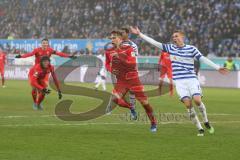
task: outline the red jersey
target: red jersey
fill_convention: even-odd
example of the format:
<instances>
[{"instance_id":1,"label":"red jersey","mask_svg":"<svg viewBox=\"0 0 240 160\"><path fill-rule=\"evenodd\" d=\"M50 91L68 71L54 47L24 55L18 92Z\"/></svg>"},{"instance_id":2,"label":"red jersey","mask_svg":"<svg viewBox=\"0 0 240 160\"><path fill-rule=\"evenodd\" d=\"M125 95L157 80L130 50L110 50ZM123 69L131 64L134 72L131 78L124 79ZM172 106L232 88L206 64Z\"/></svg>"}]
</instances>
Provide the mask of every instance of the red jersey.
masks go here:
<instances>
[{"instance_id":1,"label":"red jersey","mask_svg":"<svg viewBox=\"0 0 240 160\"><path fill-rule=\"evenodd\" d=\"M171 64L170 55L168 52L164 52L162 51L160 55L159 62L159 64L166 67L171 68Z\"/></svg>"},{"instance_id":2,"label":"red jersey","mask_svg":"<svg viewBox=\"0 0 240 160\"><path fill-rule=\"evenodd\" d=\"M131 79L138 78L137 66L136 61L135 52L134 52L132 47L130 46L125 46L127 47L116 48L112 48L108 50L105 51L106 57L106 61L105 66L106 64L106 69L110 72L117 71L118 73L115 77L119 80L127 80Z\"/></svg>"},{"instance_id":3,"label":"red jersey","mask_svg":"<svg viewBox=\"0 0 240 160\"><path fill-rule=\"evenodd\" d=\"M40 48L36 48L31 52L21 55L21 58L25 58L30 57L35 55L35 65L38 64L40 64L40 61L41 57L46 56L48 56L50 58L52 54L53 54L63 57L67 57L67 58L71 56L67 54L62 52L55 51L51 48L49 47L44 50L42 47L38 47Z\"/></svg>"},{"instance_id":4,"label":"red jersey","mask_svg":"<svg viewBox=\"0 0 240 160\"><path fill-rule=\"evenodd\" d=\"M32 86L37 88L38 89L42 90L43 89L47 87L43 85L42 84L46 78L51 73L52 76L55 84L58 90L60 89L59 84L54 71L54 67L51 65L50 65L45 69L42 68L40 64L38 64L34 66L30 69L29 74L29 78Z\"/></svg>"},{"instance_id":5,"label":"red jersey","mask_svg":"<svg viewBox=\"0 0 240 160\"><path fill-rule=\"evenodd\" d=\"M4 67L4 66L6 62L6 57L5 53L1 52L0 53L0 67Z\"/></svg>"}]
</instances>

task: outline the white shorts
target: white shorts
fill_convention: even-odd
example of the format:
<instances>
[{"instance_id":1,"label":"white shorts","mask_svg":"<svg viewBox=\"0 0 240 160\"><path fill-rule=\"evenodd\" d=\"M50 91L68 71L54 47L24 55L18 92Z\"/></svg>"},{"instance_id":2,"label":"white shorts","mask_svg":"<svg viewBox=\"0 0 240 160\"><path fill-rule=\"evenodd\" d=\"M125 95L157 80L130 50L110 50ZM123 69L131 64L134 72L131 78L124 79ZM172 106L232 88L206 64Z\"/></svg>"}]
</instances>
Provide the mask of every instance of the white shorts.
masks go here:
<instances>
[{"instance_id":1,"label":"white shorts","mask_svg":"<svg viewBox=\"0 0 240 160\"><path fill-rule=\"evenodd\" d=\"M202 92L199 81L197 79L193 78L189 79L187 79L177 80L175 81L176 89L178 95L180 99L181 100L188 97L191 98L195 95L199 95L202 96Z\"/></svg>"}]
</instances>

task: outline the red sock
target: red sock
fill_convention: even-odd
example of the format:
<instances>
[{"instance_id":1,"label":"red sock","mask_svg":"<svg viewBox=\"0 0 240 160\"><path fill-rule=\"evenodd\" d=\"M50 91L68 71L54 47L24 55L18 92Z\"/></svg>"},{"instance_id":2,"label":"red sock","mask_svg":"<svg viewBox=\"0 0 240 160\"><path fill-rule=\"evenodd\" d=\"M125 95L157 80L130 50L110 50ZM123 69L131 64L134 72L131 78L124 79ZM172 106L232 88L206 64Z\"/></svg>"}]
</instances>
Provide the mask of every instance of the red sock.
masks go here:
<instances>
[{"instance_id":1,"label":"red sock","mask_svg":"<svg viewBox=\"0 0 240 160\"><path fill-rule=\"evenodd\" d=\"M34 89L33 88L31 95L32 93L32 97L35 104L36 103L37 95L37 91Z\"/></svg>"},{"instance_id":2,"label":"red sock","mask_svg":"<svg viewBox=\"0 0 240 160\"><path fill-rule=\"evenodd\" d=\"M45 98L45 94L44 94L40 92L39 91L38 96L36 103L37 105L41 104L41 103L44 99Z\"/></svg>"},{"instance_id":3,"label":"red sock","mask_svg":"<svg viewBox=\"0 0 240 160\"><path fill-rule=\"evenodd\" d=\"M144 108L148 116L150 121L151 121L151 124L157 124L157 121L153 113L153 110L151 106L149 105L151 104L146 104L148 105L143 105Z\"/></svg>"},{"instance_id":4,"label":"red sock","mask_svg":"<svg viewBox=\"0 0 240 160\"><path fill-rule=\"evenodd\" d=\"M120 99L116 98L112 100L121 107L128 108L130 109L131 107L129 103L127 103L124 99Z\"/></svg>"}]
</instances>

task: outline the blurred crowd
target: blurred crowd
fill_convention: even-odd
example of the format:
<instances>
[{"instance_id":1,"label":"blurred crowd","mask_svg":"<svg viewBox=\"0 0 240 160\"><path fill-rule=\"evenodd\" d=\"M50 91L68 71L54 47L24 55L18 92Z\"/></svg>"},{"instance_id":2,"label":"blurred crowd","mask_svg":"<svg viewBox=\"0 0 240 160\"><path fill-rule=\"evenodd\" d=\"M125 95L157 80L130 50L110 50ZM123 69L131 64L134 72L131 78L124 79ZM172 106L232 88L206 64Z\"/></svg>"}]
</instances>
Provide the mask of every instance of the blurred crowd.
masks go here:
<instances>
[{"instance_id":1,"label":"blurred crowd","mask_svg":"<svg viewBox=\"0 0 240 160\"><path fill-rule=\"evenodd\" d=\"M108 33L113 29L130 25L139 26L142 32L147 34L158 40L166 43L170 42L171 34L174 30L179 29L183 30L186 34L186 42L194 45L199 48L201 52L210 56L225 56L227 55L240 56L240 0L203 0L199 1L185 0L1 0L0 5L0 38L16 39L21 38L41 38L45 37L52 38L106 38ZM147 44L136 37L135 41L140 47L140 53L143 55L158 55L160 50Z\"/></svg>"}]
</instances>

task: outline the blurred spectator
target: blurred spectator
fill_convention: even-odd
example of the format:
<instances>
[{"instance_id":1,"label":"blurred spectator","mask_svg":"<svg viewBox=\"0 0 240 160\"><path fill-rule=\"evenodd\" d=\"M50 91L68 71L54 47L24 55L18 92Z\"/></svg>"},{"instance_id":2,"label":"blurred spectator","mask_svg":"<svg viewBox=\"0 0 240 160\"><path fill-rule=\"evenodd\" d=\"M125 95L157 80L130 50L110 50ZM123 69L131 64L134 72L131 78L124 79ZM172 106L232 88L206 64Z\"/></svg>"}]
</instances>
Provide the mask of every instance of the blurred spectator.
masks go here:
<instances>
[{"instance_id":1,"label":"blurred spectator","mask_svg":"<svg viewBox=\"0 0 240 160\"><path fill-rule=\"evenodd\" d=\"M228 70L232 71L236 71L236 66L232 58L233 57L229 55L227 60L224 64L224 68L225 66Z\"/></svg>"},{"instance_id":2,"label":"blurred spectator","mask_svg":"<svg viewBox=\"0 0 240 160\"><path fill-rule=\"evenodd\" d=\"M8 0L1 3L0 10L0 38L40 38L44 37L51 38L105 38L110 30L128 25L136 25L140 27L143 32L148 34L156 39L165 42L169 42L171 33L178 28L185 31L188 43L196 45L204 55L210 53L219 56L226 56L225 53L233 54L239 57L240 23L240 0L204 0L200 1L182 0L163 0L159 1L147 0L80 0L16 0ZM137 44L141 44L144 55L157 55L156 49L147 47L140 39L137 39Z\"/></svg>"}]
</instances>

